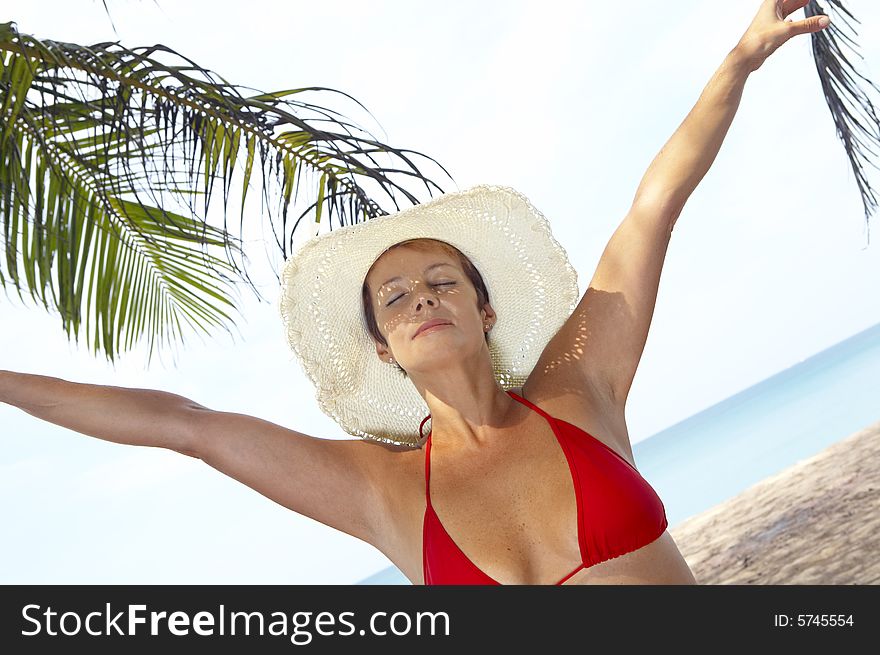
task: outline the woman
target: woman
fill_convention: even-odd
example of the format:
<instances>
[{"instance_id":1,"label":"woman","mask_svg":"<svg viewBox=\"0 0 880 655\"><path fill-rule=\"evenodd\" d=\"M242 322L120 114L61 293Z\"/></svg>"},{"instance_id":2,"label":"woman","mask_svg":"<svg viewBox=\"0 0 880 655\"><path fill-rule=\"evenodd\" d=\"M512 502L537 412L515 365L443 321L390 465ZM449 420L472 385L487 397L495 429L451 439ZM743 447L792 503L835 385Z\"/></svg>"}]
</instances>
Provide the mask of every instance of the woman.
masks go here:
<instances>
[{"instance_id":1,"label":"woman","mask_svg":"<svg viewBox=\"0 0 880 655\"><path fill-rule=\"evenodd\" d=\"M319 439L249 416L210 410L186 398L159 391L90 385L6 371L0 372L0 399L44 420L112 442L163 447L198 458L292 510L364 540L384 552L415 584L691 584L697 582L669 533L663 504L635 467L624 414L625 401L646 340L668 241L684 204L713 161L735 113L748 75L791 36L823 30L819 15L804 21L783 20L807 0L765 0L751 25L708 84L695 107L648 169L629 211L607 245L588 290L577 304L576 275L539 212L514 190L482 186L315 238L285 264L281 308L292 347L317 388L320 406L358 440Z\"/></svg>"}]
</instances>

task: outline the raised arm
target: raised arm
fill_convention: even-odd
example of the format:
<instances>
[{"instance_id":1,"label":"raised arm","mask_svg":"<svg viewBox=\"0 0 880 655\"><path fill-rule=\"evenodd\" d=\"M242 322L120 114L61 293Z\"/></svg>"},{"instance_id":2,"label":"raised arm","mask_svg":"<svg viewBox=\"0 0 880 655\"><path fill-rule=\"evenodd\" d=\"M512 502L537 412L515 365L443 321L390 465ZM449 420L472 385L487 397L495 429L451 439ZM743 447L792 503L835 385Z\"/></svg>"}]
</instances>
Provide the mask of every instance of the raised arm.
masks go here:
<instances>
[{"instance_id":1,"label":"raised arm","mask_svg":"<svg viewBox=\"0 0 880 655\"><path fill-rule=\"evenodd\" d=\"M796 21L785 18L793 12L806 6L810 0L763 0L754 19L735 47L730 51L705 87L696 104L650 164L637 189L634 204L647 205L660 208L660 219L670 221L670 229L687 200L714 162L739 106L748 76L759 69L770 55L793 36L819 31L829 24L820 22L827 16L814 16L805 20Z\"/></svg>"},{"instance_id":2,"label":"raised arm","mask_svg":"<svg viewBox=\"0 0 880 655\"><path fill-rule=\"evenodd\" d=\"M660 277L673 227L685 204L714 161L736 113L748 76L762 66L763 61L790 37L824 29L819 15L803 21L783 21L786 16L807 4L807 0L764 0L748 30L719 66L688 115L653 160L641 180L630 209L607 243L588 288L571 316L546 347L524 388L541 386L600 396L621 414L644 349L657 298Z\"/></svg>"},{"instance_id":3,"label":"raised arm","mask_svg":"<svg viewBox=\"0 0 880 655\"><path fill-rule=\"evenodd\" d=\"M211 410L185 397L161 391L78 383L52 377L0 370L0 401L17 407L38 418L96 438L121 444L160 447L201 459L211 466L248 486L285 507L377 546L385 515L384 486L393 451L378 443L350 439L336 440L315 438L252 416Z\"/></svg>"}]
</instances>

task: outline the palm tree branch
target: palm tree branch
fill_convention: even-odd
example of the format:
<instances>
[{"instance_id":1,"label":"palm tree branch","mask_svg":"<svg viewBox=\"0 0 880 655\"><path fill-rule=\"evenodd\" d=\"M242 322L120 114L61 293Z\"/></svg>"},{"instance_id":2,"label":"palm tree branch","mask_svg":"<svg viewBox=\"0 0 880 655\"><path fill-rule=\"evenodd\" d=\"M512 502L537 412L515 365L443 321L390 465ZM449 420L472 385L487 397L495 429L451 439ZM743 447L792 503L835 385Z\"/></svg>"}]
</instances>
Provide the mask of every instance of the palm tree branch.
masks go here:
<instances>
[{"instance_id":1,"label":"palm tree branch","mask_svg":"<svg viewBox=\"0 0 880 655\"><path fill-rule=\"evenodd\" d=\"M5 170L23 170L28 180L31 176L31 164L37 152L36 193L4 193L4 204L24 207L25 213L32 198L38 214L43 206L42 220L33 219L34 233L32 238L27 234L30 221L24 220L20 248L13 241L18 235L14 231L6 233L6 253L22 251L26 257L25 267L32 296L37 289L46 308L49 303L44 290L49 289L68 333L78 334L86 257L92 248L88 233L81 242L80 225L98 229L100 236L89 279L86 328L86 342L90 341L91 317L95 324L94 350L103 349L111 361L122 345L121 340L128 330L127 345L155 326L144 322L135 311L144 301L133 291L132 276L135 270L144 278L138 287L164 303L175 325L180 326L178 314L199 315L212 325L221 325L232 317L220 307L204 297L209 296L233 308L222 285L213 282L218 269L233 270L227 261L205 253L202 260L192 257L192 251L181 244L198 242L216 246L225 244L221 232L213 228L205 240L205 225L175 215L175 229L154 219L158 211L121 199L103 196L91 183L87 170L77 166L64 152L42 137L25 108L17 120L27 143L27 161L4 166ZM58 294L52 283L50 269L53 257L57 262ZM16 267L6 261L13 280L17 280ZM76 272L76 261L84 255L78 278ZM132 322L126 323L128 312L135 309ZM16 180L15 190L22 191L21 180ZM39 284L33 275L34 269L40 273ZM86 207L93 211L86 221ZM121 285L112 283L121 277ZM20 149L6 151L20 154Z\"/></svg>"},{"instance_id":2,"label":"palm tree branch","mask_svg":"<svg viewBox=\"0 0 880 655\"><path fill-rule=\"evenodd\" d=\"M268 94L234 86L163 45L130 50L116 43L101 43L88 47L20 35L12 23L0 24L0 221L3 225L6 269L21 298L22 282L47 305L56 304L68 333L78 336L85 294L86 339L111 357L149 332L151 355L157 338L182 337L181 319L200 328L230 318L220 305L231 305L226 290L216 283L217 267L242 275L257 290L235 259L244 253L228 231L227 212L234 176L241 184L239 229L243 234L245 209L255 164L262 170L261 199L282 254L286 257L301 219L312 210L317 224L325 207L342 223L369 219L386 213L357 179L370 179L397 204L396 191L415 203L418 198L391 176L422 182L430 193L441 188L422 174L408 153L424 157L448 172L433 159L415 151L392 148L360 133L337 112L291 98L296 94L325 87L307 87ZM287 212L297 201L303 174L317 175L316 200L288 231ZM215 228L205 221L217 181L222 191L223 229ZM270 209L273 184L277 184L283 239L279 238ZM379 166L374 154L394 156L407 166ZM164 53L182 58L187 65L170 65L153 58ZM191 219L170 209L173 201L188 209ZM226 259L210 256L208 248L223 246ZM335 124L342 132L315 127L318 122ZM198 264L192 256L192 245L204 249ZM302 118L295 111L309 109L319 117ZM236 164L243 164L243 173L236 176ZM218 278L231 282L221 271Z\"/></svg>"},{"instance_id":3,"label":"palm tree branch","mask_svg":"<svg viewBox=\"0 0 880 655\"><path fill-rule=\"evenodd\" d=\"M848 46L857 56L861 57L855 49L857 43L844 32L845 28L856 34L851 22L859 22L843 5L840 0L828 0L833 15L830 26L812 34L812 49L824 96L832 115L838 137L842 141L862 199L866 222L870 228L869 218L878 207L877 197L866 177L863 168L865 164L879 168L868 159L868 154L876 156L880 146L880 121L873 104L867 95L860 87L854 76L866 82L874 91L880 91L874 83L856 71L841 49L839 40L846 41ZM827 14L816 0L811 0L805 8L805 17ZM856 113L851 112L848 106L855 108Z\"/></svg>"}]
</instances>

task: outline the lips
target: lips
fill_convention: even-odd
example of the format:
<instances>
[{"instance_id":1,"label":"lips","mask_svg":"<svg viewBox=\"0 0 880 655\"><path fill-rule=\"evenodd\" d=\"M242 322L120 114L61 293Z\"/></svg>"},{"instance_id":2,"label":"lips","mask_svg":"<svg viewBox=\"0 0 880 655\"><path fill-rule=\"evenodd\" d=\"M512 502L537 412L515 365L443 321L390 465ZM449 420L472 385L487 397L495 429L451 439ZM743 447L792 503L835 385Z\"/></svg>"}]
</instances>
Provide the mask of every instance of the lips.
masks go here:
<instances>
[{"instance_id":1,"label":"lips","mask_svg":"<svg viewBox=\"0 0 880 655\"><path fill-rule=\"evenodd\" d=\"M449 325L453 324L449 321L444 319L434 318L436 319L431 319L425 322L420 326L416 332L413 337L414 338L424 331L432 327L439 325Z\"/></svg>"}]
</instances>

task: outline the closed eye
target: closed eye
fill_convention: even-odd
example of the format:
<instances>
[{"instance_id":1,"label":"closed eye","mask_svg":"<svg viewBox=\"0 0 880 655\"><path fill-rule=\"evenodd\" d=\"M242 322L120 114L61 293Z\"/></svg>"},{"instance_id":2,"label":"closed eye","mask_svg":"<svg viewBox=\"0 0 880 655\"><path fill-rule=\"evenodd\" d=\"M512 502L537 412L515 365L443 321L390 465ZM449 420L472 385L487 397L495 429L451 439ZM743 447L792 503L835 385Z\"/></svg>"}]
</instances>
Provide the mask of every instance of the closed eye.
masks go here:
<instances>
[{"instance_id":1,"label":"closed eye","mask_svg":"<svg viewBox=\"0 0 880 655\"><path fill-rule=\"evenodd\" d=\"M389 301L386 306L389 306L405 295L405 293L402 293ZM453 281L453 282L438 283L432 286L439 286L454 285L457 283Z\"/></svg>"}]
</instances>

